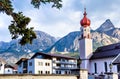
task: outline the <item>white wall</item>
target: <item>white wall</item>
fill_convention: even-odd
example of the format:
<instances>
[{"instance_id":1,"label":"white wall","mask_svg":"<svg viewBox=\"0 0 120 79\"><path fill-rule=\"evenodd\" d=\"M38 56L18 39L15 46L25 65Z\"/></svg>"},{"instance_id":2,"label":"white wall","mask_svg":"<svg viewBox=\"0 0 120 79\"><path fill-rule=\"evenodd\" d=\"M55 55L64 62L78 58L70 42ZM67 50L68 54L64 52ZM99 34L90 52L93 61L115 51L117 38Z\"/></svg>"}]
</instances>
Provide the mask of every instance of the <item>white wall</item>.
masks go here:
<instances>
[{"instance_id":1,"label":"white wall","mask_svg":"<svg viewBox=\"0 0 120 79\"><path fill-rule=\"evenodd\" d=\"M0 66L0 74L4 74L4 69L5 63L1 62L2 64L2 66Z\"/></svg>"},{"instance_id":2,"label":"white wall","mask_svg":"<svg viewBox=\"0 0 120 79\"><path fill-rule=\"evenodd\" d=\"M28 60L28 74L30 70L31 72L32 70L32 74L41 74L39 72L43 71L42 72L42 74L46 74L46 71L50 73L48 74L52 74L52 60L46 59L41 59L36 58ZM29 62L32 62L32 66L29 66ZM49 67L48 64L46 67L46 63L49 63Z\"/></svg>"},{"instance_id":3,"label":"white wall","mask_svg":"<svg viewBox=\"0 0 120 79\"><path fill-rule=\"evenodd\" d=\"M4 72L5 70L5 74L13 74L13 69L11 68L5 68Z\"/></svg>"},{"instance_id":4,"label":"white wall","mask_svg":"<svg viewBox=\"0 0 120 79\"><path fill-rule=\"evenodd\" d=\"M98 59L90 60L89 72L92 73L96 72L95 71L94 63L98 64L97 65L97 72L99 75L102 71L104 74L105 70L105 67L104 62L107 62L107 69L109 73L110 70L109 65L113 60L115 58L101 58L103 59ZM117 66L113 65L112 71L115 72L117 72Z\"/></svg>"},{"instance_id":5,"label":"white wall","mask_svg":"<svg viewBox=\"0 0 120 79\"><path fill-rule=\"evenodd\" d=\"M92 46L92 39L90 39L84 38L86 39L81 39L80 42L80 58L83 59L83 60L81 64L81 68L84 69L88 69L89 67L89 61L85 59L89 59L91 57L93 49L92 51L93 47Z\"/></svg>"}]
</instances>

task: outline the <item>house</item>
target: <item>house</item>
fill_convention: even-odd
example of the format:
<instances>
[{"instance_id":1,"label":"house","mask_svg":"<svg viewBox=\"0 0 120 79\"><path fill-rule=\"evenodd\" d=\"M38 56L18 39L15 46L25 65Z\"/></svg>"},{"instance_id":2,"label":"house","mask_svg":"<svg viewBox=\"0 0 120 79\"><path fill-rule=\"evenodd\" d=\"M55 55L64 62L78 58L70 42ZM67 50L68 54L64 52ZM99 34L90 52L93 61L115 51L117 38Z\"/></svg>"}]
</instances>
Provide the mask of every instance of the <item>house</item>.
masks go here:
<instances>
[{"instance_id":1,"label":"house","mask_svg":"<svg viewBox=\"0 0 120 79\"><path fill-rule=\"evenodd\" d=\"M4 73L5 74L13 74L14 72L14 67L10 66L12 65L5 64Z\"/></svg>"},{"instance_id":2,"label":"house","mask_svg":"<svg viewBox=\"0 0 120 79\"><path fill-rule=\"evenodd\" d=\"M27 73L27 69L28 65L27 66L28 62L28 59L26 58L22 58L15 64L18 64L18 72L19 74L23 73Z\"/></svg>"},{"instance_id":3,"label":"house","mask_svg":"<svg viewBox=\"0 0 120 79\"><path fill-rule=\"evenodd\" d=\"M81 33L79 41L80 49L79 47L80 53L80 58L82 61L81 66L80 64L81 68L82 69L83 69L87 70L89 74L94 74L98 75L102 73L105 74L103 73L109 72L111 71L115 73L116 71L116 73L120 71L120 66L113 65L111 69L111 67L112 63L116 61L116 57L119 56L120 52L120 43L108 45L106 46L98 47L95 51L94 53L93 50L92 41L90 29L90 25L91 21L87 18L86 8L83 15L84 15L83 19L80 21L81 29Z\"/></svg>"},{"instance_id":4,"label":"house","mask_svg":"<svg viewBox=\"0 0 120 79\"><path fill-rule=\"evenodd\" d=\"M37 52L39 53L35 53L30 59L23 58L19 60L16 64L18 65L18 73L21 74L25 73L30 74L71 74L71 72L72 70L77 68L77 59L72 57L62 55L56 54L52 54Z\"/></svg>"},{"instance_id":5,"label":"house","mask_svg":"<svg viewBox=\"0 0 120 79\"><path fill-rule=\"evenodd\" d=\"M9 66L4 59L0 58L0 74L15 74L14 71L14 66L13 68L10 64Z\"/></svg>"}]
</instances>

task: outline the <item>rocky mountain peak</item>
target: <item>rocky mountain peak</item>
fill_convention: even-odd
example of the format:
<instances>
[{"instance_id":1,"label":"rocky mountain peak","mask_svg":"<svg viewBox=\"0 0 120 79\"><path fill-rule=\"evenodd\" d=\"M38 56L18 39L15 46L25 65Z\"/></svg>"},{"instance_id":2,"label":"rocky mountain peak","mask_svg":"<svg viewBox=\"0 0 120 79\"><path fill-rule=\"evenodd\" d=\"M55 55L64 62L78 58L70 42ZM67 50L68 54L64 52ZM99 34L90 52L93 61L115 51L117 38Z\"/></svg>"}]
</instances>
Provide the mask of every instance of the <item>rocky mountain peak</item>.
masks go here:
<instances>
[{"instance_id":1,"label":"rocky mountain peak","mask_svg":"<svg viewBox=\"0 0 120 79\"><path fill-rule=\"evenodd\" d=\"M101 32L111 31L110 30L115 28L113 24L110 20L111 19L107 19L96 31Z\"/></svg>"}]
</instances>

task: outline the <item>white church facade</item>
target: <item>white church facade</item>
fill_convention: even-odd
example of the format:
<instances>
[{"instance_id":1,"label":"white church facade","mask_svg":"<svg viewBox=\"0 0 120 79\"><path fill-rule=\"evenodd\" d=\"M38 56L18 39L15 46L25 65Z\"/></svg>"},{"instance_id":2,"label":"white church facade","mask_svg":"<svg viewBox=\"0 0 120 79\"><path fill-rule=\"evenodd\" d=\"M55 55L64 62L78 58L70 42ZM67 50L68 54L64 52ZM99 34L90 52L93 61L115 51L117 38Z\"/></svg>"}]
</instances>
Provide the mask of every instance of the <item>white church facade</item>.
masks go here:
<instances>
[{"instance_id":1,"label":"white church facade","mask_svg":"<svg viewBox=\"0 0 120 79\"><path fill-rule=\"evenodd\" d=\"M92 40L91 36L90 27L90 21L87 17L86 8L83 15L84 15L84 16L82 20L80 21L81 29L80 28L81 32L81 33L79 41L80 49L79 47L80 54L80 58L82 61L80 66L82 70L83 69L87 70L89 74L97 74L95 75L99 74L98 75L102 73L103 74L104 74L111 71L115 73L118 73L120 71L120 67L119 67L116 65L111 64L114 63L115 59L116 59L120 52L120 43L116 44L108 45L109 46L104 46L97 48L95 52L93 52ZM110 68L111 66L111 70Z\"/></svg>"}]
</instances>

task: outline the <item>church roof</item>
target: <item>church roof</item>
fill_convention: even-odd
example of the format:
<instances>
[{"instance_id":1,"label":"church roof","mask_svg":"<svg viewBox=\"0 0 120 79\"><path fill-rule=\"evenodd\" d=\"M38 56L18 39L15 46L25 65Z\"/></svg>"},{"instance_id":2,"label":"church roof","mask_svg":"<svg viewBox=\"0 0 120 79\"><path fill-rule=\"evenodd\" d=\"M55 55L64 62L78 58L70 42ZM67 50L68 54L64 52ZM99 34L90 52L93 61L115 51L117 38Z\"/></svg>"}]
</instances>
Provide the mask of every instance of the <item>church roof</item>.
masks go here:
<instances>
[{"instance_id":1,"label":"church roof","mask_svg":"<svg viewBox=\"0 0 120 79\"><path fill-rule=\"evenodd\" d=\"M113 44L105 46L104 46L97 48L95 52L93 52L93 54L91 58L90 57L91 60L94 59L106 58L111 57L116 57L120 52L120 43L115 43L117 44Z\"/></svg>"}]
</instances>

